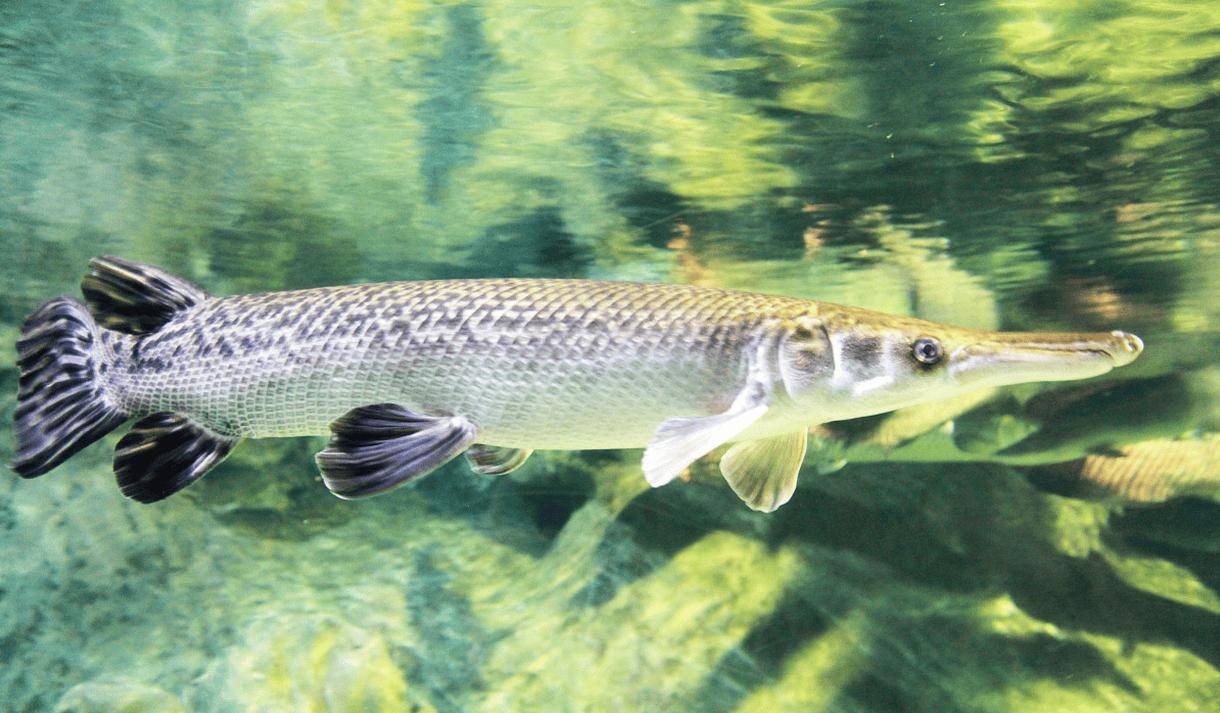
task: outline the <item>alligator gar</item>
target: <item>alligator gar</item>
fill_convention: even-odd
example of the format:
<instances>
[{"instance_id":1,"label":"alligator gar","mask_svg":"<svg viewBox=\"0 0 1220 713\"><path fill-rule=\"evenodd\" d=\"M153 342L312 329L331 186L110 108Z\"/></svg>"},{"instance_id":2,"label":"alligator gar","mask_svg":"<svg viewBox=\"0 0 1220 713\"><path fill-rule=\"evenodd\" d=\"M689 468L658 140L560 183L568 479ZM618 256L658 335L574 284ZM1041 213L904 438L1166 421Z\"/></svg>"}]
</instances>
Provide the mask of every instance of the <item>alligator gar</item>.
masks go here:
<instances>
[{"instance_id":1,"label":"alligator gar","mask_svg":"<svg viewBox=\"0 0 1220 713\"><path fill-rule=\"evenodd\" d=\"M870 415L978 389L1026 382L1088 378L1132 362L1144 348L1137 336L1119 331L1100 333L1012 333L979 331L804 299L681 285L579 280L506 279L394 282L218 297L158 268L113 257L94 259L82 284L83 301L59 296L26 319L18 346L19 385L14 470L27 478L43 474L131 418L139 419L116 447L114 467L122 493L145 503L163 499L203 476L243 438L331 435L329 446L315 456L326 487L344 499L376 494L426 474L463 452L474 471L495 476L516 469L537 449L644 449L642 468L649 484L661 487L718 446L730 444L719 465L730 486L753 509L770 512L792 497L811 425Z\"/></svg>"}]
</instances>

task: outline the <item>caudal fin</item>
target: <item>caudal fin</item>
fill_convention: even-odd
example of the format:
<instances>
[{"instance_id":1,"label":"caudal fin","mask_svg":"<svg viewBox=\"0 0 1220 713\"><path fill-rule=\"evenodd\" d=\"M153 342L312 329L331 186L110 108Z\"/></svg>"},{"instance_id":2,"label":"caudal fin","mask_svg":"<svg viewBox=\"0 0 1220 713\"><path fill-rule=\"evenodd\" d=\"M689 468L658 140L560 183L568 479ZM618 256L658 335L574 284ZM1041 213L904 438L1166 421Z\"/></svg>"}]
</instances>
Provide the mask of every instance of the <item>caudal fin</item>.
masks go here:
<instances>
[{"instance_id":1,"label":"caudal fin","mask_svg":"<svg viewBox=\"0 0 1220 713\"><path fill-rule=\"evenodd\" d=\"M113 430L129 417L108 399L98 374L103 364L97 326L84 304L70 297L59 297L46 303L26 319L17 347L19 375L18 405L14 416L17 453L11 467L22 477L32 478L46 473L74 454Z\"/></svg>"}]
</instances>

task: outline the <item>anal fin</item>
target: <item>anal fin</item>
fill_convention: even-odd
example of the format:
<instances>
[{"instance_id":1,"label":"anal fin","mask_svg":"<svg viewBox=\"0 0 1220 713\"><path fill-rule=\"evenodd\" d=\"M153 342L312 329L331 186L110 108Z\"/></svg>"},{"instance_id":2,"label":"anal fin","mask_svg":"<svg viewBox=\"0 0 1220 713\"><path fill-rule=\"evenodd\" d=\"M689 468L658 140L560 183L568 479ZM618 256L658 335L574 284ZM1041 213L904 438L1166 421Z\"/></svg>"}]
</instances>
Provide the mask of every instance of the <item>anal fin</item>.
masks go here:
<instances>
[{"instance_id":1,"label":"anal fin","mask_svg":"<svg viewBox=\"0 0 1220 713\"><path fill-rule=\"evenodd\" d=\"M214 434L181 415L166 412L154 414L137 422L130 432L123 437L116 446L114 468L119 486L124 495L144 503L150 503L164 499L191 484L224 459L240 439Z\"/></svg>"},{"instance_id":2,"label":"anal fin","mask_svg":"<svg viewBox=\"0 0 1220 713\"><path fill-rule=\"evenodd\" d=\"M800 468L804 458L807 442L807 432L803 430L769 438L746 441L736 444L725 453L720 462L721 472L734 491L753 511L772 512L789 500L794 493Z\"/></svg>"},{"instance_id":3,"label":"anal fin","mask_svg":"<svg viewBox=\"0 0 1220 713\"><path fill-rule=\"evenodd\" d=\"M465 418L423 416L395 404L380 404L355 408L331 424L332 438L327 448L315 456L325 484L338 498L351 499L377 494L429 473L464 451L475 441L477 428Z\"/></svg>"},{"instance_id":4,"label":"anal fin","mask_svg":"<svg viewBox=\"0 0 1220 713\"><path fill-rule=\"evenodd\" d=\"M473 444L466 452L467 461L473 471L483 475L497 476L509 473L523 465L532 453L533 449L520 449L479 444Z\"/></svg>"}]
</instances>

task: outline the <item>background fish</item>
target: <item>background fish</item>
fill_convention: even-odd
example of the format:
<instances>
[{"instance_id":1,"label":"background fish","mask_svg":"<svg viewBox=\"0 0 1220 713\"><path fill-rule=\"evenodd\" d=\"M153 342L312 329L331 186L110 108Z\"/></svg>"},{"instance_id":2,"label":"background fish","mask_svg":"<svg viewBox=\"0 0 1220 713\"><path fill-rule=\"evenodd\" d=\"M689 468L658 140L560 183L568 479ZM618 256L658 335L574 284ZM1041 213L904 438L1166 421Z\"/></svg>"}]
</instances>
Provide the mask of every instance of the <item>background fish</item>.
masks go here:
<instances>
[{"instance_id":1,"label":"background fish","mask_svg":"<svg viewBox=\"0 0 1220 713\"><path fill-rule=\"evenodd\" d=\"M243 438L333 433L330 445L316 457L328 489L346 499L378 493L427 473L463 452L476 472L498 476L522 465L534 449L646 448L642 467L650 485L663 485L720 444L733 443L719 465L730 485L753 509L772 511L792 496L811 424L862 416L996 386L1032 381L1088 378L1133 361L1143 349L1139 338L1126 333L1056 334L984 332L807 300L691 286L574 280L467 280L382 283L219 298L157 268L108 257L94 260L81 288L89 307L67 296L49 301L27 319L18 348L20 379L15 470L27 478L43 474L131 417L140 419L116 447L115 470L123 493L146 503L165 498L205 474Z\"/></svg>"},{"instance_id":2,"label":"background fish","mask_svg":"<svg viewBox=\"0 0 1220 713\"><path fill-rule=\"evenodd\" d=\"M1185 496L1213 497L1220 492L1220 437L1210 434L1202 438L1156 439L1116 447L1113 453L1091 454L1077 460L1032 469L1036 480L1051 480L1051 484L1065 486L1058 488L1074 495L1101 495L1129 502L1152 503Z\"/></svg>"}]
</instances>

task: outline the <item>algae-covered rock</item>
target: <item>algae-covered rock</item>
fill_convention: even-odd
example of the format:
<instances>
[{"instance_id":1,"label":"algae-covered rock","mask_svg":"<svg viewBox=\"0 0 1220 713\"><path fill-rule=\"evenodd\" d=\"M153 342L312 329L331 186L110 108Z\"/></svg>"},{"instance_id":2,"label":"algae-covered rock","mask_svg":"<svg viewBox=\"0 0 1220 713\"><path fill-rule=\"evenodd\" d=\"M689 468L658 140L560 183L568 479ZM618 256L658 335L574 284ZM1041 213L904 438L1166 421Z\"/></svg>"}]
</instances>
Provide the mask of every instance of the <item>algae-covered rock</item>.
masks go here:
<instances>
[{"instance_id":1,"label":"algae-covered rock","mask_svg":"<svg viewBox=\"0 0 1220 713\"><path fill-rule=\"evenodd\" d=\"M622 587L611 600L597 607L524 619L495 649L487 665L487 673L501 682L480 707L485 710L556 708L593 711L617 708L669 707L692 695L719 659L741 642L752 626L774 607L796 563L793 553L782 550L771 555L757 542L718 532L698 541L651 575Z\"/></svg>"},{"instance_id":2,"label":"algae-covered rock","mask_svg":"<svg viewBox=\"0 0 1220 713\"><path fill-rule=\"evenodd\" d=\"M311 455L325 446L323 439L293 439L289 440L255 442L239 449L204 480L193 494L199 504L214 516L218 522L258 537L304 540L335 528L355 515L353 509L336 506L335 498L321 482Z\"/></svg>"},{"instance_id":3,"label":"algae-covered rock","mask_svg":"<svg viewBox=\"0 0 1220 713\"><path fill-rule=\"evenodd\" d=\"M292 710L341 712L346 711L429 711L431 707L411 702L403 675L394 663L384 639L377 633L323 618L314 620L280 619L254 623L242 643L230 649L208 674L209 682L205 696L196 696L204 710L240 709L258 711Z\"/></svg>"},{"instance_id":4,"label":"algae-covered rock","mask_svg":"<svg viewBox=\"0 0 1220 713\"><path fill-rule=\"evenodd\" d=\"M1072 701L1100 697L1114 707L1169 709L1189 705L1217 687L1215 637L1220 628L1200 558L1181 557L1182 566L1158 586L1154 571L1139 564L1148 558L1114 539L1109 506L1044 495L1005 467L954 468L850 465L835 476L811 482L818 508L783 515L782 531L805 562L775 615L778 622L756 633L746 651L757 662L778 661L776 674L758 679L740 705L746 710L886 710L896 700L919 710L1043 710L1055 696ZM1167 680L1152 680L1137 662L1147 656L1174 670Z\"/></svg>"},{"instance_id":5,"label":"algae-covered rock","mask_svg":"<svg viewBox=\"0 0 1220 713\"><path fill-rule=\"evenodd\" d=\"M119 679L78 684L67 691L55 706L56 713L187 713L187 709L178 697L162 689L132 681Z\"/></svg>"},{"instance_id":6,"label":"algae-covered rock","mask_svg":"<svg viewBox=\"0 0 1220 713\"><path fill-rule=\"evenodd\" d=\"M782 710L818 711L829 710L842 689L864 671L868 658L864 644L861 640L862 615L857 611L835 624L833 628L802 647L784 662L783 671L773 684L758 688L736 708L737 713L765 713Z\"/></svg>"}]
</instances>

